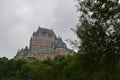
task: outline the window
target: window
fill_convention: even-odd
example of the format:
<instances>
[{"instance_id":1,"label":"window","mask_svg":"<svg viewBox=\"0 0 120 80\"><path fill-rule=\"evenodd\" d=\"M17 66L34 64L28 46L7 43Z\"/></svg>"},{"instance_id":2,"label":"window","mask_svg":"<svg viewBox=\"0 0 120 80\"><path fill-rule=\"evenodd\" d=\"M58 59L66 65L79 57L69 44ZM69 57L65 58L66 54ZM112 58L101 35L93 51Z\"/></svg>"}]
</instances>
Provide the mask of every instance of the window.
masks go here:
<instances>
[{"instance_id":1,"label":"window","mask_svg":"<svg viewBox=\"0 0 120 80\"><path fill-rule=\"evenodd\" d=\"M48 37L51 38L52 36L52 34L48 34Z\"/></svg>"},{"instance_id":2,"label":"window","mask_svg":"<svg viewBox=\"0 0 120 80\"><path fill-rule=\"evenodd\" d=\"M42 35L45 36L46 34L46 32L42 32Z\"/></svg>"}]
</instances>

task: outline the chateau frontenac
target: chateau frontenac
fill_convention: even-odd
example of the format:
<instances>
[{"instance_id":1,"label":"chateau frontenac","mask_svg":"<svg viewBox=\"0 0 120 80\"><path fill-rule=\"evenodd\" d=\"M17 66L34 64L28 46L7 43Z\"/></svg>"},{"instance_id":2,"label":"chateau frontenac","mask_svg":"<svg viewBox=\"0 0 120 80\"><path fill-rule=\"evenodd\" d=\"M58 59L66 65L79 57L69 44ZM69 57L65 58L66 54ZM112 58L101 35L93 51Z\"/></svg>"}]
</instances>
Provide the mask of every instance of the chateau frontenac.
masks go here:
<instances>
[{"instance_id":1,"label":"chateau frontenac","mask_svg":"<svg viewBox=\"0 0 120 80\"><path fill-rule=\"evenodd\" d=\"M34 31L30 40L30 44L28 49L28 47L25 47L23 50L23 48L19 50L18 51L15 57L13 58L18 59L26 59L30 60L28 59L33 59L44 60L48 58L54 59L56 56L61 55L73 55L74 53L74 51L70 49L68 49L66 45L63 41L62 38L56 36L52 29L48 29L39 27L35 33Z\"/></svg>"}]
</instances>

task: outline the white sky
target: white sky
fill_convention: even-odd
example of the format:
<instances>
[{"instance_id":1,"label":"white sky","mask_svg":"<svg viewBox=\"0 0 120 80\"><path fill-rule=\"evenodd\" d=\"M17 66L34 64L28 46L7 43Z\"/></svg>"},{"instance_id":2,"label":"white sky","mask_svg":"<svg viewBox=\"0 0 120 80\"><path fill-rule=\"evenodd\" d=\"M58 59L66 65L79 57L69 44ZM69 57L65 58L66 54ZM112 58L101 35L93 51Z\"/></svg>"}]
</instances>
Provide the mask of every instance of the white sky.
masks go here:
<instances>
[{"instance_id":1,"label":"white sky","mask_svg":"<svg viewBox=\"0 0 120 80\"><path fill-rule=\"evenodd\" d=\"M74 28L77 23L77 16L76 12L75 1L73 0L0 0L0 57L4 57L13 58L18 50L19 49L23 48L27 45L29 45L29 41L31 36L33 32L37 30L39 24L42 27L46 28L53 29L56 35L62 37L64 41L67 39L75 40L76 38L75 34L72 32L70 28ZM68 43L67 45L70 47L70 46Z\"/></svg>"}]
</instances>

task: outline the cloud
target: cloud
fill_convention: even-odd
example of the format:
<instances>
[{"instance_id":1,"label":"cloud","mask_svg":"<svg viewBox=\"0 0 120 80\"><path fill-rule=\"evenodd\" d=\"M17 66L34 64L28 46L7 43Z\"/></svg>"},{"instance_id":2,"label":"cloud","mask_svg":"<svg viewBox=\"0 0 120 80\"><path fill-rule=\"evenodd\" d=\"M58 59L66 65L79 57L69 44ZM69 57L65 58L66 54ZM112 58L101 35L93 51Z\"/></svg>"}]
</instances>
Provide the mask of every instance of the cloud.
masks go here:
<instances>
[{"instance_id":1,"label":"cloud","mask_svg":"<svg viewBox=\"0 0 120 80\"><path fill-rule=\"evenodd\" d=\"M57 35L61 35L61 38L62 36L64 40L70 38L74 38L74 35L70 29L72 27L74 27L76 20L76 14L74 4L74 0L0 0L0 37L0 57L1 57L5 56L9 58L13 58L15 55L18 49L25 47L27 45L29 45L29 41L32 34L37 28L39 24L42 27L50 28L54 28L53 29Z\"/></svg>"},{"instance_id":2,"label":"cloud","mask_svg":"<svg viewBox=\"0 0 120 80\"><path fill-rule=\"evenodd\" d=\"M74 40L75 38L76 40L76 37L74 33L72 32L71 28L75 27L75 26L77 22L77 17L75 4L74 0L56 0L57 8L55 10L55 19L56 19L54 24L52 25L56 27L53 28L55 28L55 32L62 37L63 37L63 39L64 41L68 39ZM71 46L69 45L68 45L69 47Z\"/></svg>"}]
</instances>

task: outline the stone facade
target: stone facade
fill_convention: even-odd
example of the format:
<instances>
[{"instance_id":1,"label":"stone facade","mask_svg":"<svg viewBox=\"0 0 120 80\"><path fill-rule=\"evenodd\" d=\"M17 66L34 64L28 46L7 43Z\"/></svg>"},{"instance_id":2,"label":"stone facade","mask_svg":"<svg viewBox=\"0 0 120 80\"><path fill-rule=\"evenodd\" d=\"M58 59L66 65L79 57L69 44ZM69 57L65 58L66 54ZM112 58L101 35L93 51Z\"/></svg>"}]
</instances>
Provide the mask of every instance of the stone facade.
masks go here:
<instances>
[{"instance_id":1,"label":"stone facade","mask_svg":"<svg viewBox=\"0 0 120 80\"><path fill-rule=\"evenodd\" d=\"M72 55L74 54L74 51L69 49L68 49L66 45L60 37L57 37L53 31L54 30L39 27L36 32L34 32L30 40L30 43L29 48L27 47L24 49L18 50L17 55L16 53L15 59L35 59L44 60L48 58L48 57L52 59L54 59L56 56L61 55L69 55L67 54Z\"/></svg>"}]
</instances>

